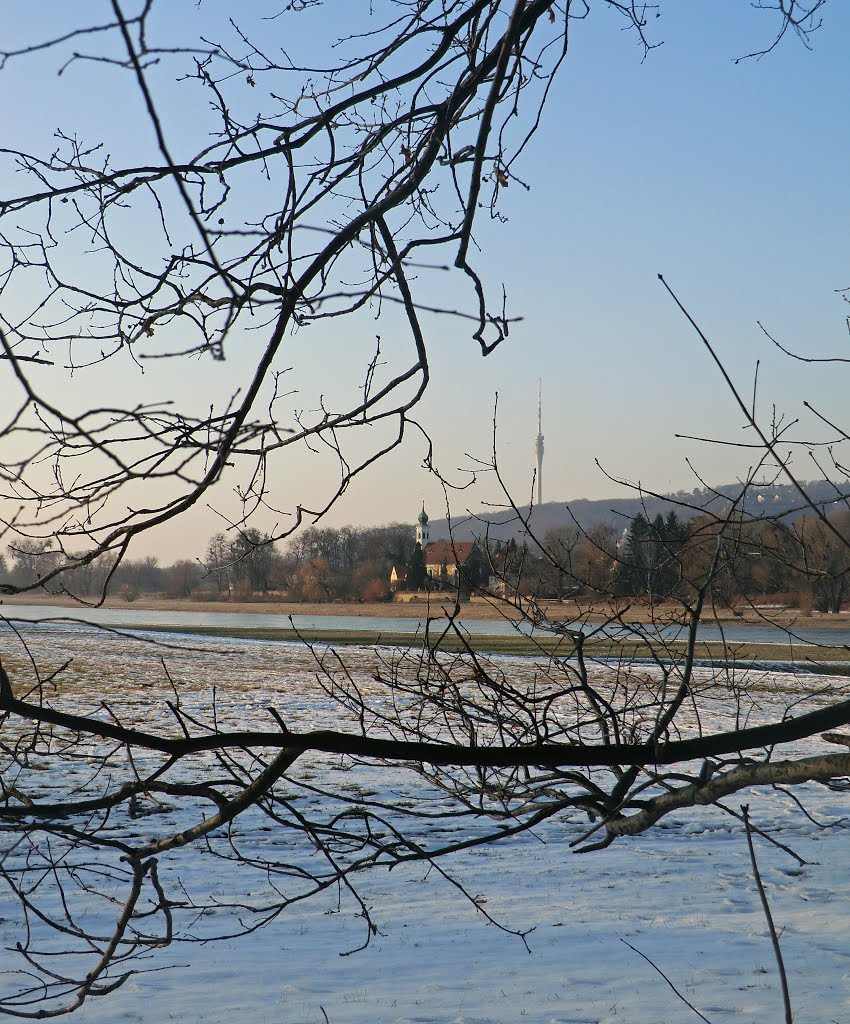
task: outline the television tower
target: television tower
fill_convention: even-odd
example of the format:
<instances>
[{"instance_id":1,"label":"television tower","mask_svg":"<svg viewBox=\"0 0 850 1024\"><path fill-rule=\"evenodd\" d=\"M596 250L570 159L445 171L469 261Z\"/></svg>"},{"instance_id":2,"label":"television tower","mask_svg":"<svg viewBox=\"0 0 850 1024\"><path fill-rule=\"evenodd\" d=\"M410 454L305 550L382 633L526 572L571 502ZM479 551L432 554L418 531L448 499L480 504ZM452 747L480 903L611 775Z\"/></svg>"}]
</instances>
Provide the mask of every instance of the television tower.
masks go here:
<instances>
[{"instance_id":1,"label":"television tower","mask_svg":"<svg viewBox=\"0 0 850 1024\"><path fill-rule=\"evenodd\" d=\"M542 431L542 383L540 379L538 381L538 430L535 443L537 490L537 503L539 507L543 502L543 491L542 487L543 471L544 439Z\"/></svg>"}]
</instances>

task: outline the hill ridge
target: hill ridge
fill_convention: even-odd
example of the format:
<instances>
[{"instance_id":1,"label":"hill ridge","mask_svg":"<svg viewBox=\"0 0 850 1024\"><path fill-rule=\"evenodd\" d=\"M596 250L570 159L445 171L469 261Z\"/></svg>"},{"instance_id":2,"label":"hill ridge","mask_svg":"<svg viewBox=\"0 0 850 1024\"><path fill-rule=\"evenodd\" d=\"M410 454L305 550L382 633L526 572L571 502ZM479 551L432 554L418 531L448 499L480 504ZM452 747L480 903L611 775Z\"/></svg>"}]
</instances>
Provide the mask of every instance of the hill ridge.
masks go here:
<instances>
[{"instance_id":1,"label":"hill ridge","mask_svg":"<svg viewBox=\"0 0 850 1024\"><path fill-rule=\"evenodd\" d=\"M632 519L641 512L652 520L658 513L665 517L672 509L683 521L705 513L719 516L726 513L734 501L748 518L777 518L790 523L809 508L793 484L766 483L749 485L741 502L742 485L737 483L670 493L658 496L644 492L625 497L548 502L538 506L518 506L521 517L529 519L532 530L542 538L549 530L576 524L584 531L601 522L620 530L627 529ZM446 539L450 536L459 541L481 538L486 534L495 540L521 539L526 531L514 509L504 508L452 515L451 519L431 519L431 539ZM839 482L819 480L801 482L812 502L820 508L850 507L850 479Z\"/></svg>"}]
</instances>

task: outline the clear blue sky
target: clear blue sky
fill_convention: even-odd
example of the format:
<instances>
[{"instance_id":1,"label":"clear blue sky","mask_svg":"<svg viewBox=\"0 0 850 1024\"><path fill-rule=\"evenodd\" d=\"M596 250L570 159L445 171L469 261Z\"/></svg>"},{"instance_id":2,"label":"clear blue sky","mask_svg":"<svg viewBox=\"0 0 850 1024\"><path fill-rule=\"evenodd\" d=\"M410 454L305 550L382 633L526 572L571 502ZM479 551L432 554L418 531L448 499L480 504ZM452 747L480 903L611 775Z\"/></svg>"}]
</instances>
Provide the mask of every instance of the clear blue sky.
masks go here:
<instances>
[{"instance_id":1,"label":"clear blue sky","mask_svg":"<svg viewBox=\"0 0 850 1024\"><path fill-rule=\"evenodd\" d=\"M687 459L713 484L732 479L748 465L747 457L674 438L675 433L742 439L741 419L701 344L656 279L662 273L706 331L738 383L750 395L756 359L761 360L760 408L800 413L801 398L818 404L839 422L846 403L844 374L833 366L818 371L778 356L757 326L758 319L785 344L806 354L846 354L848 310L835 291L850 284L850 211L847 188L850 146L845 99L850 93L850 4L829 3L809 52L792 36L763 60L733 61L769 40L773 17L742 3L667 2L650 30L664 43L645 59L618 19L597 3L588 19L573 29L570 55L551 99L544 125L519 172L532 186L530 193L515 188L504 204L510 223L493 227L481 237L492 279L505 281L512 309L525 318L502 348L483 361L459 333L440 340L432 393L426 407L441 467L462 465L462 450L488 457L494 392L499 391L499 460L517 493L530 494L538 376L543 377L545 501L610 496L617 490L598 468L660 491L698 486ZM387 517L403 517L408 506L409 468L395 457L396 485L387 466ZM368 519L375 493L370 481L347 507ZM474 509L485 488L454 502ZM801 457L796 466L805 479L820 475ZM433 490L424 479L420 491L436 507Z\"/></svg>"},{"instance_id":2,"label":"clear blue sky","mask_svg":"<svg viewBox=\"0 0 850 1024\"><path fill-rule=\"evenodd\" d=\"M436 463L445 474L490 454L494 394L499 393L499 462L519 501L531 494L538 376L543 378L546 501L617 494L595 460L611 474L662 491L698 486L688 458L708 482L726 482L744 469L748 460L731 450L675 439L675 433L743 439L740 416L698 340L657 280L660 271L707 333L743 391L750 395L756 359L762 360L759 403L798 415L804 398L840 422L847 392L842 367L805 368L775 353L755 323L759 320L785 344L807 355L846 353L848 311L836 290L850 285L850 213L847 190L850 3L829 0L809 51L792 35L763 60L734 61L770 41L776 18L742 0L664 0L649 32L663 44L646 57L615 15L597 0L588 19L573 26L570 53L549 101L541 130L515 170L531 187L503 192L504 225L481 221L476 236L484 251L479 262L491 287L506 286L510 312L523 317L507 342L485 360L460 324L428 321L433 383L418 417L434 438ZM138 100L113 93L103 103L98 67L74 66L61 79L36 79L23 63L0 75L6 131L27 143L46 145L54 128L82 118L129 153L151 144ZM413 520L423 499L434 518L445 509L440 488L420 466L425 445L412 434L407 443L355 484L326 520L333 525ZM352 357L300 338L293 343L306 405L357 363L383 326L358 324L362 345ZM160 552L164 560L201 553L205 540L222 522L204 510L182 527L176 524L132 553ZM316 460L298 457L282 469L274 491L281 507L321 502L322 483ZM26 37L34 17L13 4L0 13L0 38ZM175 19L222 16L231 5L173 0ZM487 479L452 502L456 513L499 498ZM81 390L113 387L112 375L129 370L115 363L73 384ZM434 299L458 297L458 283L433 274ZM356 4L326 3L354 24ZM802 455L794 466L804 479L819 475ZM316 46L309 32L289 48ZM231 368L200 369L197 381ZM4 172L3 189L17 191L14 179Z\"/></svg>"}]
</instances>

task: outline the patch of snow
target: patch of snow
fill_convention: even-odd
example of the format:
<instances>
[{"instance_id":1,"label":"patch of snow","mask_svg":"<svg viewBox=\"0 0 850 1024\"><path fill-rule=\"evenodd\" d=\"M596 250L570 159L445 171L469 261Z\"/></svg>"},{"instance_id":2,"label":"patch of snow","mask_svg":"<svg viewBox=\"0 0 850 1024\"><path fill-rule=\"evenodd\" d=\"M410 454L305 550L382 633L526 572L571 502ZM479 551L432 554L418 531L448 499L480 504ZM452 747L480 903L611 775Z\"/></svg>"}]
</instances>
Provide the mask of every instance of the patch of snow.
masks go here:
<instances>
[{"instance_id":1,"label":"patch of snow","mask_svg":"<svg viewBox=\"0 0 850 1024\"><path fill-rule=\"evenodd\" d=\"M362 952L341 956L363 941L362 921L332 892L293 906L267 927L236 939L205 941L236 926L231 910L180 922L182 942L152 953L143 965L155 972L138 975L109 997L88 1001L75 1018L88 1024L158 1020L189 1024L324 1024L488 1024L526 1020L548 1024L690 1024L696 1017L644 958L650 959L691 1003L712 1020L779 1020L782 1014L778 977L740 823L716 806L669 816L660 828L597 853L576 856L568 844L588 823L552 819L529 834L458 854L446 865L491 915L517 929L532 928L528 952L520 940L488 924L437 872L418 864L370 871L359 879L360 890L381 932ZM805 867L762 839L756 839L760 867L782 941L797 1024L850 1019L850 871L846 868L848 795L812 785L799 792L815 819L829 824L818 829L783 791L756 790L746 796L754 824L804 857ZM220 722L269 727L268 705L276 705L297 729L335 720L336 709L315 683L311 661L301 648L280 643L200 643L193 652L168 652L168 663L187 713L208 712L214 679ZM113 643L96 633L82 641L68 699L78 710L97 710L108 677L110 702L154 727L168 721L153 683L146 689L140 662L155 676L161 651ZM223 901L238 896L247 906L263 906L269 880L219 857L227 845L212 843L212 854L190 848L163 858L162 873L191 893L218 892ZM412 800L434 799L400 769L339 764L314 756L296 764L292 794L307 804L320 799L297 783L368 790L379 800L404 794ZM769 687L749 695L746 716L752 723L780 713L800 679L771 674ZM247 814L238 823L237 841L248 852L289 842L260 816ZM0 946L14 946L19 914L5 890L0 895ZM703 727L710 731L732 725L739 711L718 701L701 709ZM345 651L363 686L369 686L370 650ZM32 640L36 655L50 660L50 638ZM453 823L435 823L431 838L453 834ZM40 784L47 793L52 783L46 771ZM160 827L138 819L133 828Z\"/></svg>"}]
</instances>

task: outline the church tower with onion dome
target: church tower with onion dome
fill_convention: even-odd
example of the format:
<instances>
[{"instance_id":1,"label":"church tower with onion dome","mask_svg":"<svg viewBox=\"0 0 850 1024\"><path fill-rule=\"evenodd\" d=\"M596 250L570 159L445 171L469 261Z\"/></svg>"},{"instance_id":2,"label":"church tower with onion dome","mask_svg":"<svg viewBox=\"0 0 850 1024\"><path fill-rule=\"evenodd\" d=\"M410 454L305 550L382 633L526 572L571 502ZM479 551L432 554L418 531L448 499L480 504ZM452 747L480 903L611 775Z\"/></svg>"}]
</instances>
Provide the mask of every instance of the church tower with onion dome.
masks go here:
<instances>
[{"instance_id":1,"label":"church tower with onion dome","mask_svg":"<svg viewBox=\"0 0 850 1024\"><path fill-rule=\"evenodd\" d=\"M425 510L423 501L422 509L417 519L416 536L416 541L421 547L423 552L430 542L429 525L428 527L429 519Z\"/></svg>"}]
</instances>

